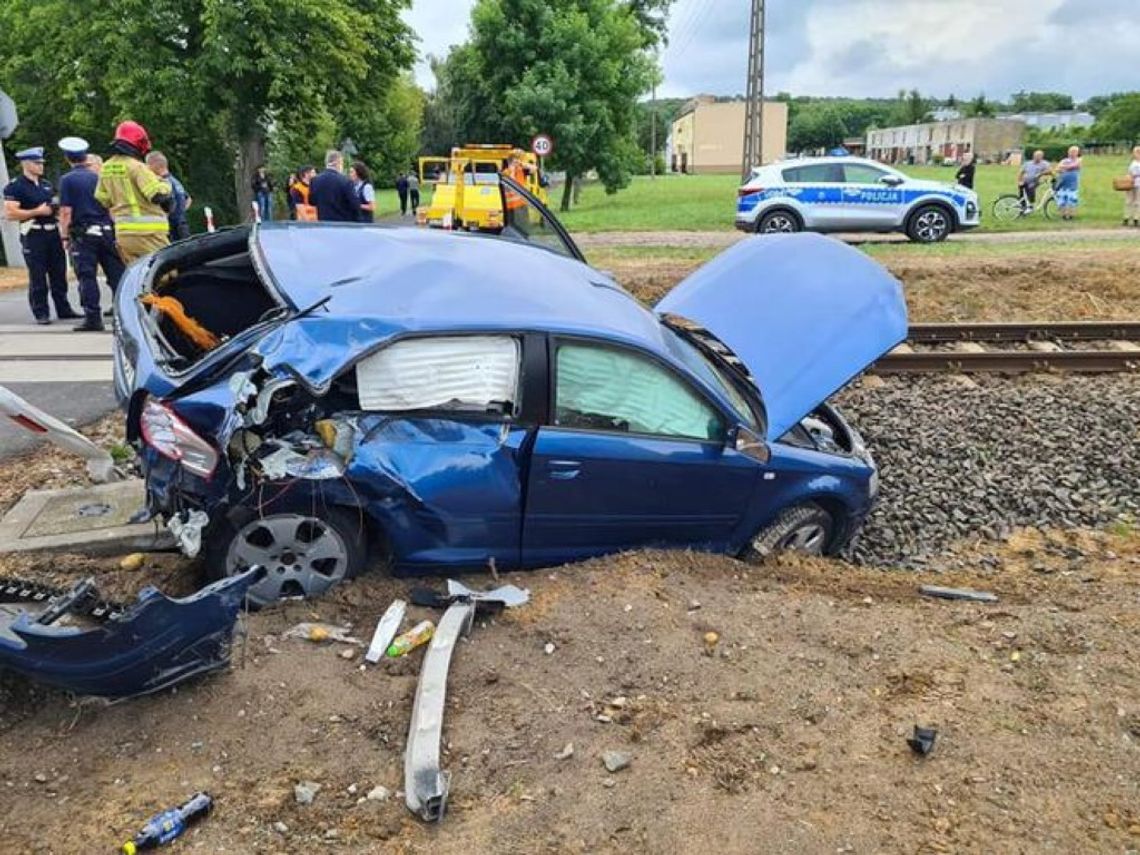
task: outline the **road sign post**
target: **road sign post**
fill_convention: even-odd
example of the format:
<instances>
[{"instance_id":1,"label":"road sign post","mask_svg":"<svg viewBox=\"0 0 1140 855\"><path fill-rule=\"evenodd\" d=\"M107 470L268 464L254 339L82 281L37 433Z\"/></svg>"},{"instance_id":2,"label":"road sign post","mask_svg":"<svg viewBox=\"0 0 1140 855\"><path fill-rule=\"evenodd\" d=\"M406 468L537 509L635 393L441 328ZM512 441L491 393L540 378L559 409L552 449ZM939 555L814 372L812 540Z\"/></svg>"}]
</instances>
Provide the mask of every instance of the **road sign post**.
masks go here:
<instances>
[{"instance_id":1,"label":"road sign post","mask_svg":"<svg viewBox=\"0 0 1140 855\"><path fill-rule=\"evenodd\" d=\"M6 185L10 180L7 168L6 158L2 141L12 135L19 123L14 101L0 90L0 187ZM11 267L25 267L17 224L8 220L0 213L0 234L7 265Z\"/></svg>"}]
</instances>

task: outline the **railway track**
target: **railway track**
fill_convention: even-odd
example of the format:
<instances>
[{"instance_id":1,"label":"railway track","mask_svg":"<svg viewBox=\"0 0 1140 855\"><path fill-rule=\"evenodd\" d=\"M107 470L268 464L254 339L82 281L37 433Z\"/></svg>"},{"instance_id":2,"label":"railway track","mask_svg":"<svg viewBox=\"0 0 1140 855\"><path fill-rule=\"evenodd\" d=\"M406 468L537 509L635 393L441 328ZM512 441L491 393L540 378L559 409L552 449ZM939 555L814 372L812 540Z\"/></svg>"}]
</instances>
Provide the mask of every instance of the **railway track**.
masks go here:
<instances>
[{"instance_id":1,"label":"railway track","mask_svg":"<svg viewBox=\"0 0 1140 855\"><path fill-rule=\"evenodd\" d=\"M911 326L906 343L879 360L870 370L878 374L965 373L992 373L1015 374L1039 372L1098 373L1140 372L1140 322L1058 322L1046 323L918 324Z\"/></svg>"}]
</instances>

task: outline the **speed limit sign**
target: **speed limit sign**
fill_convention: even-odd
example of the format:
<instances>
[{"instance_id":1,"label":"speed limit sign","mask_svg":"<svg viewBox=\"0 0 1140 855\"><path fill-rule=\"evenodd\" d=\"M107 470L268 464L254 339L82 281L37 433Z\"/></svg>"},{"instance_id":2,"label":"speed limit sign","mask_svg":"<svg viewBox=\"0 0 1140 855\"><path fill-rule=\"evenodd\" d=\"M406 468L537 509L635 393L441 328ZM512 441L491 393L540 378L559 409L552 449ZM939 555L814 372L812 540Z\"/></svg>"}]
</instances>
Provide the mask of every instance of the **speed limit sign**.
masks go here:
<instances>
[{"instance_id":1,"label":"speed limit sign","mask_svg":"<svg viewBox=\"0 0 1140 855\"><path fill-rule=\"evenodd\" d=\"M531 150L536 156L543 157L551 155L554 149L554 143L551 137L545 134L539 134L533 138L531 145Z\"/></svg>"}]
</instances>

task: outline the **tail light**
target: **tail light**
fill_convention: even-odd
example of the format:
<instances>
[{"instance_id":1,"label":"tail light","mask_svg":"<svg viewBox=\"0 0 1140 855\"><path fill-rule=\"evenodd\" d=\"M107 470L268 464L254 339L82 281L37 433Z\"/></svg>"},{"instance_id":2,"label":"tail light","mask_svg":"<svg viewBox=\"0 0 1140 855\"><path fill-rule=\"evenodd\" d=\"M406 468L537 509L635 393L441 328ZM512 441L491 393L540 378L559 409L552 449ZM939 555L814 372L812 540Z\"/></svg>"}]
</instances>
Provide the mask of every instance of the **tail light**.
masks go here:
<instances>
[{"instance_id":1,"label":"tail light","mask_svg":"<svg viewBox=\"0 0 1140 855\"><path fill-rule=\"evenodd\" d=\"M217 466L218 456L214 448L205 440L197 434L177 415L169 407L150 397L144 404L140 417L140 430L145 443L165 457L178 462L190 472L203 478L209 478Z\"/></svg>"},{"instance_id":2,"label":"tail light","mask_svg":"<svg viewBox=\"0 0 1140 855\"><path fill-rule=\"evenodd\" d=\"M763 188L759 187L740 187L737 192L739 198L750 195L764 192Z\"/></svg>"}]
</instances>

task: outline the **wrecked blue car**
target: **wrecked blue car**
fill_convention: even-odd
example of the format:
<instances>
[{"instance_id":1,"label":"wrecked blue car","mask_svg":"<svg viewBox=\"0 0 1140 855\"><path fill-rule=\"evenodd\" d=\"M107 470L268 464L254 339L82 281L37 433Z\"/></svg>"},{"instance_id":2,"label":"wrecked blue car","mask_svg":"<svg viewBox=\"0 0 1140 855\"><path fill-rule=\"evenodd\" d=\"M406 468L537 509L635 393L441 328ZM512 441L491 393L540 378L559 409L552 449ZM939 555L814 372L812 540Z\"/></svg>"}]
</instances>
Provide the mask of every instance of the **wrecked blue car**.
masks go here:
<instances>
[{"instance_id":1,"label":"wrecked blue car","mask_svg":"<svg viewBox=\"0 0 1140 855\"><path fill-rule=\"evenodd\" d=\"M268 574L250 590L253 601L320 593L339 580L385 562L399 572L544 566L650 545L760 555L783 548L835 554L852 541L878 490L875 464L861 438L825 400L906 336L907 320L899 283L874 261L841 243L812 234L747 238L693 274L650 310L603 273L588 266L565 230L521 187L510 185L528 203L498 237L398 227L280 222L233 229L178 243L130 269L116 295L115 384L145 470L150 511L165 518L189 554L201 549L209 569L220 577L263 564Z\"/></svg>"}]
</instances>

